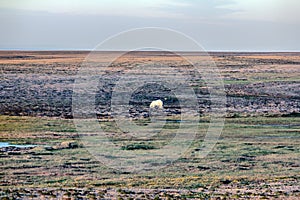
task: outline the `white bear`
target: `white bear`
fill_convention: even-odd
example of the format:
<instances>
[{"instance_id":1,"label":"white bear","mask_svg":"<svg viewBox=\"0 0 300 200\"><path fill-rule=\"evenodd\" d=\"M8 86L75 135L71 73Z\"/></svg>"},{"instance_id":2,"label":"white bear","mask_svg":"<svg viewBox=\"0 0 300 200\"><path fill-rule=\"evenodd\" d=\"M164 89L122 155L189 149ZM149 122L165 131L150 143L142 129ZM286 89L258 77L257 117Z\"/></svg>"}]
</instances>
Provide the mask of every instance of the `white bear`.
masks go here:
<instances>
[{"instance_id":1,"label":"white bear","mask_svg":"<svg viewBox=\"0 0 300 200\"><path fill-rule=\"evenodd\" d=\"M156 108L163 109L163 103L159 98L158 100L152 101L150 105L150 108Z\"/></svg>"}]
</instances>

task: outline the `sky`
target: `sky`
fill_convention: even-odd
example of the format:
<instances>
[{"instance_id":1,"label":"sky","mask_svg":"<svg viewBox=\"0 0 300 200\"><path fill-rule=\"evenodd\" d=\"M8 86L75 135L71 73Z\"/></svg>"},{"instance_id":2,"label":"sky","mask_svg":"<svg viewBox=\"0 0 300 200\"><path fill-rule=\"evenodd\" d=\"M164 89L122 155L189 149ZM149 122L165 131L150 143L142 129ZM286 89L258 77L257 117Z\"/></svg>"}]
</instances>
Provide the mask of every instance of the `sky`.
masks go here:
<instances>
[{"instance_id":1,"label":"sky","mask_svg":"<svg viewBox=\"0 0 300 200\"><path fill-rule=\"evenodd\" d=\"M158 27L176 30L196 40L205 50L212 51L300 51L300 0L294 0L176 0L138 0L134 1L118 0L1 0L0 7L0 49L52 50L86 50L93 49L100 43L111 36L130 29L148 27Z\"/></svg>"}]
</instances>

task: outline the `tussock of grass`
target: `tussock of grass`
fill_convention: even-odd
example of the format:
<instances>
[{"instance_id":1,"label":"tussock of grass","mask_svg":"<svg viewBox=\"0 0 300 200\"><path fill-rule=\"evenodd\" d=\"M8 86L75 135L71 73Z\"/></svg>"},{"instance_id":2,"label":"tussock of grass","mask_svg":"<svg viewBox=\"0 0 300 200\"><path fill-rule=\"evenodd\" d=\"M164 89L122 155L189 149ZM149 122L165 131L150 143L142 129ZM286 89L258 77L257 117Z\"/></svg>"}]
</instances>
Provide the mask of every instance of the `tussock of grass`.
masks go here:
<instances>
[{"instance_id":1,"label":"tussock of grass","mask_svg":"<svg viewBox=\"0 0 300 200\"><path fill-rule=\"evenodd\" d=\"M142 143L133 143L135 144L131 144L124 146L121 147L122 150L144 150L155 149L155 147L151 145Z\"/></svg>"}]
</instances>

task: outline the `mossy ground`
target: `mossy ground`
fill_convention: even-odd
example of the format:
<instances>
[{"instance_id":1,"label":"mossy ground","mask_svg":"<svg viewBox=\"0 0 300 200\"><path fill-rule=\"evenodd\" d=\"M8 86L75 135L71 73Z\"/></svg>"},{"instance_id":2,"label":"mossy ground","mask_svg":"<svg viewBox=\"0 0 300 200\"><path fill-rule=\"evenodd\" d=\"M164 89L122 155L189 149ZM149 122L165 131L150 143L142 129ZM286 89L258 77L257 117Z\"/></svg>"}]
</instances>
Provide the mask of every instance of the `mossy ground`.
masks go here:
<instances>
[{"instance_id":1,"label":"mossy ground","mask_svg":"<svg viewBox=\"0 0 300 200\"><path fill-rule=\"evenodd\" d=\"M170 164L159 170L141 174L127 173L110 169L93 157L85 148L63 149L52 151L48 151L42 148L37 148L17 154L8 154L2 151L0 164L1 172L1 189L14 187L21 188L43 188L72 187L111 188L180 189L195 190L203 192L208 195L245 195L245 192L249 195L261 194L272 195L285 192L289 195L299 195L300 153L300 126L298 117L240 117L238 118L227 118L225 124L223 132L216 145L207 157L200 159L193 156L202 140L194 142L189 151L182 157ZM55 145L64 141L77 140L81 142L72 120L35 117L0 116L0 133L1 141L9 141L13 143L49 145ZM203 118L198 125L204 129L209 123ZM172 126L165 127L172 131ZM148 148L142 148L145 152ZM111 122L106 122L107 126ZM288 189L283 190L283 186Z\"/></svg>"}]
</instances>

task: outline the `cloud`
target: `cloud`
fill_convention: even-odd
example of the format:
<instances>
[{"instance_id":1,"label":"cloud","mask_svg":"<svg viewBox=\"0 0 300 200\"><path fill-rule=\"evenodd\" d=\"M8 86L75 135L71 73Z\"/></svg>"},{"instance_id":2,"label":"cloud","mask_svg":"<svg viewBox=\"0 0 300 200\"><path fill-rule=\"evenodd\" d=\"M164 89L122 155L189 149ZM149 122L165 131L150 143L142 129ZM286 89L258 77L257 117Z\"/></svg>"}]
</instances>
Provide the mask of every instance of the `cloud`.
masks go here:
<instances>
[{"instance_id":1,"label":"cloud","mask_svg":"<svg viewBox=\"0 0 300 200\"><path fill-rule=\"evenodd\" d=\"M197 0L140 0L136 1L114 0L35 0L1 0L0 8L53 13L60 13L78 15L114 16L116 16L150 18L165 18L198 20L207 22L215 20L220 20L225 19L262 21L291 23L300 23L300 13L298 10L300 7L300 0Z\"/></svg>"},{"instance_id":2,"label":"cloud","mask_svg":"<svg viewBox=\"0 0 300 200\"><path fill-rule=\"evenodd\" d=\"M133 28L151 26L175 29L193 37L208 49L219 50L299 50L300 20L300 14L299 10L300 1L296 0L182 0L140 0L136 1L112 0L1 0L0 9L0 22L1 28L0 48L22 48L61 49L89 49L108 37L119 32Z\"/></svg>"},{"instance_id":3,"label":"cloud","mask_svg":"<svg viewBox=\"0 0 300 200\"><path fill-rule=\"evenodd\" d=\"M159 1L161 0L145 0L133 1L111 0L103 0L99 1L95 0L84 0L86 1L78 0L25 0L3 0L1 3L0 8L23 10L34 11L42 11L52 13L62 13L80 15L120 16L146 17L165 18L181 18L185 17L179 12L171 12L164 8L177 8L190 6L190 4L179 1L173 0Z\"/></svg>"},{"instance_id":4,"label":"cloud","mask_svg":"<svg viewBox=\"0 0 300 200\"><path fill-rule=\"evenodd\" d=\"M219 7L225 9L229 9L233 11L223 17L228 18L226 19L244 20L267 21L271 22L288 23L286 24L293 23L300 23L300 14L299 10L300 6L300 0L232 0L231 4L224 5Z\"/></svg>"}]
</instances>

